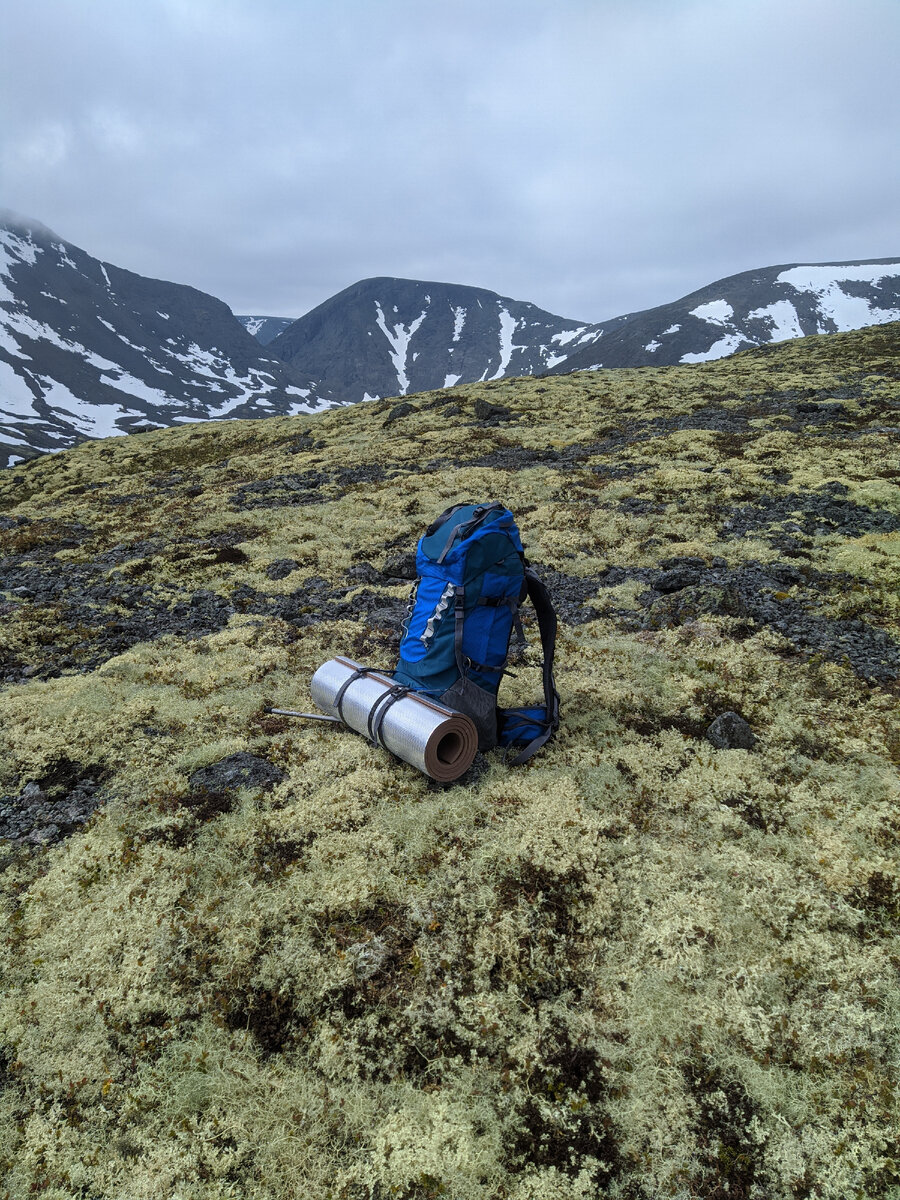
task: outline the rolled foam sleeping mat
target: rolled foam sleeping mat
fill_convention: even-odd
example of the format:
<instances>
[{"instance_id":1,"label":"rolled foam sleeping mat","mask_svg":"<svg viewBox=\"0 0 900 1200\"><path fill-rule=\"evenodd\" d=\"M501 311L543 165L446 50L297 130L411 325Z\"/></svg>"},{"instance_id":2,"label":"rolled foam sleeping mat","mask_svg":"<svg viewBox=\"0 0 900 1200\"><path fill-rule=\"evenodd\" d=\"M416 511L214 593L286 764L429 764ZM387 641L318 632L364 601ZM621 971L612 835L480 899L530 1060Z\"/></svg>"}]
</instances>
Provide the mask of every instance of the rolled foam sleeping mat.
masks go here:
<instances>
[{"instance_id":1,"label":"rolled foam sleeping mat","mask_svg":"<svg viewBox=\"0 0 900 1200\"><path fill-rule=\"evenodd\" d=\"M463 774L472 763L478 746L477 730L470 718L418 694L408 692L385 709L378 739L386 749L440 783L451 782ZM338 656L319 667L311 680L311 694L316 705L330 715L341 718L348 727L366 737L371 737L370 717L379 702L396 684L388 675L372 670L347 685L338 713L336 702L339 691L355 672L363 669L357 662Z\"/></svg>"}]
</instances>

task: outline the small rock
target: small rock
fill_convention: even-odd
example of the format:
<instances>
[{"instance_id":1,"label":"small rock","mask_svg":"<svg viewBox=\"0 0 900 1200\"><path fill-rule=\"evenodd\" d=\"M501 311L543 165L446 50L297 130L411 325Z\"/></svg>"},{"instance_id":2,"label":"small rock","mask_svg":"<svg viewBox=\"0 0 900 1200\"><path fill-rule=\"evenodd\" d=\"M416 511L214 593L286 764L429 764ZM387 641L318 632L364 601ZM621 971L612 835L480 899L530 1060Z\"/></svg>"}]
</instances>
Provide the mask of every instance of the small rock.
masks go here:
<instances>
[{"instance_id":1,"label":"small rock","mask_svg":"<svg viewBox=\"0 0 900 1200\"><path fill-rule=\"evenodd\" d=\"M743 614L743 604L736 588L729 586L688 586L658 597L656 592L645 593L650 604L643 623L645 628L653 630L676 628L703 615L719 615L738 616Z\"/></svg>"},{"instance_id":2,"label":"small rock","mask_svg":"<svg viewBox=\"0 0 900 1200\"><path fill-rule=\"evenodd\" d=\"M268 578L274 580L279 580L285 578L294 571L299 568L299 563L294 559L284 559L274 560L267 565L265 572Z\"/></svg>"},{"instance_id":3,"label":"small rock","mask_svg":"<svg viewBox=\"0 0 900 1200\"><path fill-rule=\"evenodd\" d=\"M26 836L24 840L35 845L40 845L51 841L58 837L60 832L59 827L53 823L42 828L33 830Z\"/></svg>"},{"instance_id":4,"label":"small rock","mask_svg":"<svg viewBox=\"0 0 900 1200\"><path fill-rule=\"evenodd\" d=\"M768 572L774 580L786 587L797 585L802 583L804 578L802 572L791 564L778 563L767 565Z\"/></svg>"},{"instance_id":5,"label":"small rock","mask_svg":"<svg viewBox=\"0 0 900 1200\"><path fill-rule=\"evenodd\" d=\"M659 573L653 581L653 587L658 591L664 593L671 593L687 587L697 585L700 581L700 573L696 568L684 567L676 567Z\"/></svg>"},{"instance_id":6,"label":"small rock","mask_svg":"<svg viewBox=\"0 0 900 1200\"><path fill-rule=\"evenodd\" d=\"M287 452L291 454L296 454L308 451L312 449L314 445L312 435L307 431L303 431L287 448Z\"/></svg>"},{"instance_id":7,"label":"small rock","mask_svg":"<svg viewBox=\"0 0 900 1200\"><path fill-rule=\"evenodd\" d=\"M479 398L474 401L474 415L477 420L484 421L496 421L510 419L513 414L509 409L489 402Z\"/></svg>"},{"instance_id":8,"label":"small rock","mask_svg":"<svg viewBox=\"0 0 900 1200\"><path fill-rule=\"evenodd\" d=\"M364 561L349 568L346 574L347 580L354 584L361 583L379 583L383 582L382 573L375 568L370 562Z\"/></svg>"},{"instance_id":9,"label":"small rock","mask_svg":"<svg viewBox=\"0 0 900 1200\"><path fill-rule=\"evenodd\" d=\"M284 778L284 773L267 760L246 752L239 752L215 763L199 769L188 778L191 789L212 792L234 790L242 788L258 788L269 789Z\"/></svg>"},{"instance_id":10,"label":"small rock","mask_svg":"<svg viewBox=\"0 0 900 1200\"><path fill-rule=\"evenodd\" d=\"M707 729L705 735L708 741L717 749L752 749L757 740L748 723L736 713L730 711L719 715Z\"/></svg>"},{"instance_id":11,"label":"small rock","mask_svg":"<svg viewBox=\"0 0 900 1200\"><path fill-rule=\"evenodd\" d=\"M384 422L384 426L386 426L417 411L413 404L404 402L393 407Z\"/></svg>"},{"instance_id":12,"label":"small rock","mask_svg":"<svg viewBox=\"0 0 900 1200\"><path fill-rule=\"evenodd\" d=\"M386 577L410 580L415 580L418 576L415 553L407 553L390 556L386 559L381 573Z\"/></svg>"},{"instance_id":13,"label":"small rock","mask_svg":"<svg viewBox=\"0 0 900 1200\"><path fill-rule=\"evenodd\" d=\"M663 570L667 571L677 569L690 568L696 570L702 570L705 566L705 560L698 556L675 556L663 559L660 565Z\"/></svg>"},{"instance_id":14,"label":"small rock","mask_svg":"<svg viewBox=\"0 0 900 1200\"><path fill-rule=\"evenodd\" d=\"M384 607L373 607L363 613L364 619L369 627L381 630L387 633L393 633L400 630L403 621L407 614L405 607L394 605L389 603Z\"/></svg>"}]
</instances>

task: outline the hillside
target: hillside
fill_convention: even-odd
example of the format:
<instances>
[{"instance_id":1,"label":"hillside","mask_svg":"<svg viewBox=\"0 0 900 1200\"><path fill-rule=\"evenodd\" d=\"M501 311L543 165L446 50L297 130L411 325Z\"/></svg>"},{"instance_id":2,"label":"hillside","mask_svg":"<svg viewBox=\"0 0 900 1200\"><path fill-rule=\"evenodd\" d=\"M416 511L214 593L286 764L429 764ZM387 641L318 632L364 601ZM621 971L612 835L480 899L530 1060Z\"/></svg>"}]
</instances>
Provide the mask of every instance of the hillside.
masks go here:
<instances>
[{"instance_id":1,"label":"hillside","mask_svg":"<svg viewBox=\"0 0 900 1200\"><path fill-rule=\"evenodd\" d=\"M208 423L89 443L0 473L0 896L5 934L0 947L0 1196L294 1200L652 1200L888 1199L899 1187L900 684L900 324L746 350L716 363L501 380L309 415ZM492 752L445 790L348 732L269 715L272 704L307 708L311 672L335 652L390 666L410 584L409 557L424 526L451 501L502 498L559 607L558 679L564 721L556 739L521 769ZM504 704L538 699L536 630L526 622L531 648L501 693ZM727 712L733 719L724 744L709 727Z\"/></svg>"}]
</instances>

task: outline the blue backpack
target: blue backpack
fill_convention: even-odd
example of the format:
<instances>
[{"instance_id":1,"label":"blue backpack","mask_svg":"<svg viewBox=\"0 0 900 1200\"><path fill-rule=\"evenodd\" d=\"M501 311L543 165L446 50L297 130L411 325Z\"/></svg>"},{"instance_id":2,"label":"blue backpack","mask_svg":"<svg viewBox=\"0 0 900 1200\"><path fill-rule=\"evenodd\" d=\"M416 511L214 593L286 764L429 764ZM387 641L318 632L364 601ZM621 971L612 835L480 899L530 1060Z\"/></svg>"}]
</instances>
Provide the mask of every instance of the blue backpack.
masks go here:
<instances>
[{"instance_id":1,"label":"blue backpack","mask_svg":"<svg viewBox=\"0 0 900 1200\"><path fill-rule=\"evenodd\" d=\"M513 514L500 503L452 505L427 528L417 547L418 584L404 627L397 666L393 673L397 688L422 693L471 718L477 729L481 751L499 745L520 750L513 763L526 762L552 735L559 725L559 701L553 674L557 621L546 587L528 565ZM520 646L525 644L518 608L527 596L535 608L542 643L544 705L530 708L499 709L496 695L506 668L511 636L515 628Z\"/></svg>"}]
</instances>

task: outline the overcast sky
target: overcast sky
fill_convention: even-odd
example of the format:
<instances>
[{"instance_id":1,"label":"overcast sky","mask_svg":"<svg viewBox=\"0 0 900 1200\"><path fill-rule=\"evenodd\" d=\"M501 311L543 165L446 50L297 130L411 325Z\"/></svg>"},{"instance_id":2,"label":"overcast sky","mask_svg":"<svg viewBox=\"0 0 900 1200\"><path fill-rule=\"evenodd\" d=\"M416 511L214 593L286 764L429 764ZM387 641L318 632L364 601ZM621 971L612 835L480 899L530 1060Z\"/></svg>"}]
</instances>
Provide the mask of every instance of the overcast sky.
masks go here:
<instances>
[{"instance_id":1,"label":"overcast sky","mask_svg":"<svg viewBox=\"0 0 900 1200\"><path fill-rule=\"evenodd\" d=\"M725 275L772 264L900 256L900 0L3 0L0 47L0 204L43 222L91 254L137 272L199 287L225 300L236 312L298 316L362 277L389 275L483 286L567 317L596 321L670 301Z\"/></svg>"}]
</instances>

